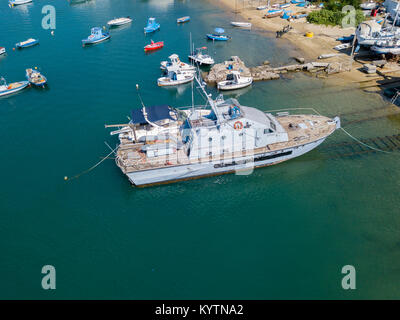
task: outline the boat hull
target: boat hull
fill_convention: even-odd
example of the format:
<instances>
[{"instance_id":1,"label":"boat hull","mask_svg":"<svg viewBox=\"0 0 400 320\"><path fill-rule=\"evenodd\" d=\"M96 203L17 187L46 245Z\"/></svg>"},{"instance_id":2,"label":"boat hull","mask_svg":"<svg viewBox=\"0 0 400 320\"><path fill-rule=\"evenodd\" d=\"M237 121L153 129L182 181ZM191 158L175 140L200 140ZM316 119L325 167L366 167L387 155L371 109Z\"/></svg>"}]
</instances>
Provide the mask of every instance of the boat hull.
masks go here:
<instances>
[{"instance_id":1,"label":"boat hull","mask_svg":"<svg viewBox=\"0 0 400 320\"><path fill-rule=\"evenodd\" d=\"M158 79L157 83L159 87L160 86L175 86L183 84L188 83L194 80L194 75L193 77L181 80L176 80L170 81L166 79L169 79L165 77L163 78Z\"/></svg>"},{"instance_id":2,"label":"boat hull","mask_svg":"<svg viewBox=\"0 0 400 320\"><path fill-rule=\"evenodd\" d=\"M39 40L36 40L25 44L17 43L16 46L19 50L20 49L31 47L36 45L39 44Z\"/></svg>"},{"instance_id":3,"label":"boat hull","mask_svg":"<svg viewBox=\"0 0 400 320\"><path fill-rule=\"evenodd\" d=\"M217 86L218 88L218 90L225 91L235 90L247 87L251 85L252 84L252 80L250 80L244 83L241 83L227 84L232 81L225 81L219 82Z\"/></svg>"},{"instance_id":4,"label":"boat hull","mask_svg":"<svg viewBox=\"0 0 400 320\"><path fill-rule=\"evenodd\" d=\"M252 27L252 24L251 23L241 22L231 22L231 25L235 26L235 27L250 28Z\"/></svg>"},{"instance_id":5,"label":"boat hull","mask_svg":"<svg viewBox=\"0 0 400 320\"><path fill-rule=\"evenodd\" d=\"M11 6L15 6L20 5L27 4L32 2L32 0L21 0L19 1L9 1L9 5Z\"/></svg>"},{"instance_id":6,"label":"boat hull","mask_svg":"<svg viewBox=\"0 0 400 320\"><path fill-rule=\"evenodd\" d=\"M107 40L110 39L111 36L108 34L103 37L99 39L95 40L90 40L86 39L82 40L82 44L85 46L86 45L90 45L99 43Z\"/></svg>"},{"instance_id":7,"label":"boat hull","mask_svg":"<svg viewBox=\"0 0 400 320\"><path fill-rule=\"evenodd\" d=\"M112 21L110 21L106 24L110 27L116 27L132 23L132 19L127 19L119 22L115 21L116 22Z\"/></svg>"},{"instance_id":8,"label":"boat hull","mask_svg":"<svg viewBox=\"0 0 400 320\"><path fill-rule=\"evenodd\" d=\"M220 36L209 34L207 34L207 38L211 40L220 41L226 41L230 40L230 37L228 36Z\"/></svg>"},{"instance_id":9,"label":"boat hull","mask_svg":"<svg viewBox=\"0 0 400 320\"><path fill-rule=\"evenodd\" d=\"M181 17L183 18L178 18L177 21L177 23L184 23L190 21L190 17Z\"/></svg>"},{"instance_id":10,"label":"boat hull","mask_svg":"<svg viewBox=\"0 0 400 320\"><path fill-rule=\"evenodd\" d=\"M185 180L232 173L245 174L253 169L276 164L302 155L312 150L321 144L327 138L324 137L313 142L295 147L284 149L277 151L245 156L236 158L232 162L232 159L207 162L185 165L167 167L160 169L152 169L128 173L126 174L130 182L136 186L143 187L161 184L177 182Z\"/></svg>"}]
</instances>

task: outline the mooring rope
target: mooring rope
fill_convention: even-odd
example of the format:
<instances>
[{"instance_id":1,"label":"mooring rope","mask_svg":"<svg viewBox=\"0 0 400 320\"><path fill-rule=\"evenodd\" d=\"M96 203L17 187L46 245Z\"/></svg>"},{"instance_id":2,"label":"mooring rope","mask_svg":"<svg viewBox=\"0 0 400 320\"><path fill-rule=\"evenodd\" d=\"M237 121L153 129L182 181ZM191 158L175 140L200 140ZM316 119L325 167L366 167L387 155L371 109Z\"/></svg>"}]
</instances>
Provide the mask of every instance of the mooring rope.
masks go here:
<instances>
[{"instance_id":1,"label":"mooring rope","mask_svg":"<svg viewBox=\"0 0 400 320\"><path fill-rule=\"evenodd\" d=\"M108 155L94 165L88 169L70 178L67 176L64 177L64 180L67 181L73 180L78 178L83 175L89 172L94 169L104 161L109 158L112 154L115 154L115 150L119 147L117 146L116 148L111 151Z\"/></svg>"},{"instance_id":2,"label":"mooring rope","mask_svg":"<svg viewBox=\"0 0 400 320\"><path fill-rule=\"evenodd\" d=\"M361 141L353 136L343 128L339 128L351 138L362 145L367 147L371 149L379 152L388 153L392 153L391 151L387 151L373 147Z\"/></svg>"}]
</instances>

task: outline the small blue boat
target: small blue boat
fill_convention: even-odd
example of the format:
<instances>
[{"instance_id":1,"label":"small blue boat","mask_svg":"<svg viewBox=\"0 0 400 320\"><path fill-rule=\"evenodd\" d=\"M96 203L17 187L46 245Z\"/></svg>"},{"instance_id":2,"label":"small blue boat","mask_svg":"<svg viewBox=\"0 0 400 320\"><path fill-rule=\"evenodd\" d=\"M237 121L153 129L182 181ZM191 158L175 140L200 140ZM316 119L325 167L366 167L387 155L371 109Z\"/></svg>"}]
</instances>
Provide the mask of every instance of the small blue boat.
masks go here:
<instances>
[{"instance_id":1,"label":"small blue boat","mask_svg":"<svg viewBox=\"0 0 400 320\"><path fill-rule=\"evenodd\" d=\"M215 28L215 33L213 34L207 34L207 38L211 40L222 41L227 41L231 39L231 37L223 34L225 32L223 28Z\"/></svg>"},{"instance_id":2,"label":"small blue boat","mask_svg":"<svg viewBox=\"0 0 400 320\"><path fill-rule=\"evenodd\" d=\"M305 0L291 0L291 3L294 4L305 3Z\"/></svg>"},{"instance_id":3,"label":"small blue boat","mask_svg":"<svg viewBox=\"0 0 400 320\"><path fill-rule=\"evenodd\" d=\"M93 44L98 43L104 41L110 38L110 34L107 32L103 32L103 30L99 27L95 27L91 29L91 35L87 38L82 40L83 47L84 46L89 44Z\"/></svg>"},{"instance_id":4,"label":"small blue boat","mask_svg":"<svg viewBox=\"0 0 400 320\"><path fill-rule=\"evenodd\" d=\"M148 20L147 26L144 28L144 32L145 34L155 32L155 31L160 29L160 24L156 22L156 18L150 17Z\"/></svg>"},{"instance_id":5,"label":"small blue boat","mask_svg":"<svg viewBox=\"0 0 400 320\"><path fill-rule=\"evenodd\" d=\"M186 17L182 17L177 19L177 23L184 23L190 21L191 17L190 19L190 16L184 16Z\"/></svg>"},{"instance_id":6,"label":"small blue boat","mask_svg":"<svg viewBox=\"0 0 400 320\"><path fill-rule=\"evenodd\" d=\"M39 44L39 41L40 40L31 38L29 39L28 40L17 43L16 42L16 47L20 49L25 48Z\"/></svg>"},{"instance_id":7,"label":"small blue boat","mask_svg":"<svg viewBox=\"0 0 400 320\"><path fill-rule=\"evenodd\" d=\"M305 7L306 6L308 2L300 2L302 3L298 3L297 6L298 7Z\"/></svg>"}]
</instances>

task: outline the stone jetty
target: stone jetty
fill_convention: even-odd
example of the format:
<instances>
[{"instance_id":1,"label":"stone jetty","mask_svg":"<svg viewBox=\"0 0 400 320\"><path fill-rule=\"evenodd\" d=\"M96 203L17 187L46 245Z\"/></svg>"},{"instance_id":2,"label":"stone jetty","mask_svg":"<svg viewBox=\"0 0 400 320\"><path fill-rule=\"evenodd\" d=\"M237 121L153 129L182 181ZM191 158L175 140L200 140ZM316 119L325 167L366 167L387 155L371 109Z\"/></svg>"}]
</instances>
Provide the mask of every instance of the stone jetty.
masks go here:
<instances>
[{"instance_id":1,"label":"stone jetty","mask_svg":"<svg viewBox=\"0 0 400 320\"><path fill-rule=\"evenodd\" d=\"M351 67L348 63L340 62L317 62L301 63L272 68L266 60L262 65L250 68L248 68L240 58L236 56L232 56L230 60L214 65L207 74L205 74L204 80L210 84L214 84L220 81L224 81L227 75L232 71L239 71L241 75L247 77L252 76L254 81L258 81L278 79L280 78L280 74L299 71L316 72L322 71L328 74L332 74L340 72L350 71ZM306 62L301 58L296 58L297 61Z\"/></svg>"}]
</instances>

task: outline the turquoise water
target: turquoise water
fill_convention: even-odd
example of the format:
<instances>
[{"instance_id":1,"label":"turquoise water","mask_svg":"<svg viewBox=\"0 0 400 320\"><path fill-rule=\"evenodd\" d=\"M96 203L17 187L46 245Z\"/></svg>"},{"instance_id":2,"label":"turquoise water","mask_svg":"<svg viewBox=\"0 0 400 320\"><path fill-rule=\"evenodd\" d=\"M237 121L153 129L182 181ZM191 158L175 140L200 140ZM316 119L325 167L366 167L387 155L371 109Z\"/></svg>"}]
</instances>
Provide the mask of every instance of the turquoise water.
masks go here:
<instances>
[{"instance_id":1,"label":"turquoise water","mask_svg":"<svg viewBox=\"0 0 400 320\"><path fill-rule=\"evenodd\" d=\"M3 2L0 8L0 46L6 47L8 55L0 59L0 73L10 82L24 80L24 68L36 66L49 78L48 90L38 90L31 88L11 97L0 99L1 174L0 201L0 298L45 299L93 299L166 299L181 298L308 299L398 298L400 239L398 154L381 154L336 158L323 146L301 157L279 165L259 170L248 176L228 175L144 189L133 189L111 159L107 160L93 171L75 180L65 182L63 178L84 171L110 152L103 141L113 146L118 142L104 128L104 124L125 122L130 109L138 106L135 85L139 83L145 104L189 105L191 101L190 85L177 89L158 88L159 62L175 52L184 58L189 50L189 32L197 46L208 45L217 62L238 54L250 67L269 59L274 65L290 62L292 48L257 31L234 30L228 26L232 16L204 1L161 1L95 0L73 5L61 0L54 1L57 12L57 26L54 36L41 28L41 9L48 1L35 0L34 4L11 9ZM374 110L388 104L379 95L344 86L334 86L328 82L296 73L279 80L254 84L252 89L239 92L239 99L242 104L270 110L286 107L311 106L329 116L341 114L344 122L376 115ZM398 134L400 117L392 116L350 125L345 128L357 137L373 137ZM111 41L82 49L80 41L88 35L91 27L104 25L107 20L127 14L134 18L133 25L111 31ZM47 264L54 265L57 271L57 290L47 292L41 288L41 267ZM341 288L341 267L348 264L355 265L357 272L357 291L346 291ZM204 39L205 34L222 25L233 38L232 42L213 44ZM161 31L145 37L142 30L149 16L155 16L161 24ZM13 45L30 37L40 38L40 45L21 51L12 51ZM147 56L142 49L151 40L165 40L165 48ZM336 132L325 145L351 140L341 132ZM190 23L180 26L175 23L176 18L185 15L193 17Z\"/></svg>"}]
</instances>

